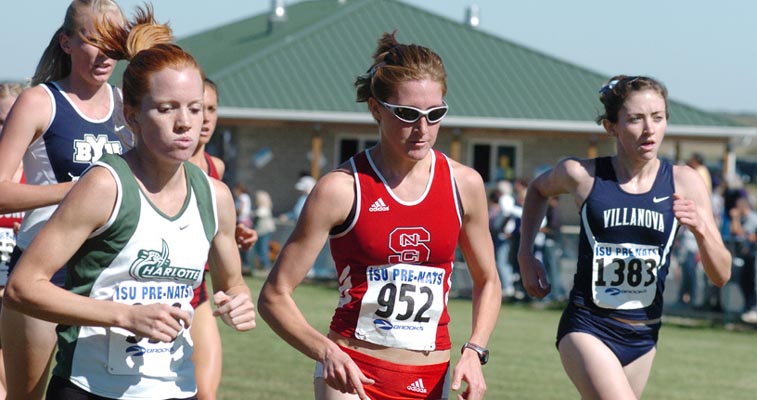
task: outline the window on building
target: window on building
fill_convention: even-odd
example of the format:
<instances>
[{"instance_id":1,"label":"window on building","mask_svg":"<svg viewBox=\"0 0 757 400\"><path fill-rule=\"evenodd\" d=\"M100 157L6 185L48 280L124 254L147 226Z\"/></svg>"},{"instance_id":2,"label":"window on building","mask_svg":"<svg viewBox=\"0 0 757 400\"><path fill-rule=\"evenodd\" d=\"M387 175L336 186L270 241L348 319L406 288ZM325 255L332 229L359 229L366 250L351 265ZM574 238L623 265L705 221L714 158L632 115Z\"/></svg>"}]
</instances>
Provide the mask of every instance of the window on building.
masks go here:
<instances>
[{"instance_id":1,"label":"window on building","mask_svg":"<svg viewBox=\"0 0 757 400\"><path fill-rule=\"evenodd\" d=\"M372 137L345 137L338 140L337 143L338 165L346 161L351 157L359 152L376 145L378 142L375 137L371 136Z\"/></svg>"},{"instance_id":2,"label":"window on building","mask_svg":"<svg viewBox=\"0 0 757 400\"><path fill-rule=\"evenodd\" d=\"M481 142L477 143L473 143L470 149L470 157L474 169L479 172L485 182L492 183L503 179L508 180L512 180L518 177L518 159L519 149L516 143L502 143Z\"/></svg>"}]
</instances>

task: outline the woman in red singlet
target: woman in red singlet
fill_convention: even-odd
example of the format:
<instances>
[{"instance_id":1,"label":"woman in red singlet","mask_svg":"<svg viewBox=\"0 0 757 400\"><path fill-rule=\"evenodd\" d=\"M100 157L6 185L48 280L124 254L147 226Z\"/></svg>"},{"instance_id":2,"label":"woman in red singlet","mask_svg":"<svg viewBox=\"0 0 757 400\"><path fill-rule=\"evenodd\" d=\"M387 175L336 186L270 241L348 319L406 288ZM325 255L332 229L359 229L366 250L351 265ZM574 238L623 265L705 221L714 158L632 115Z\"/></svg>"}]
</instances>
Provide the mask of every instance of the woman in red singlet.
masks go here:
<instances>
[{"instance_id":1,"label":"woman in red singlet","mask_svg":"<svg viewBox=\"0 0 757 400\"><path fill-rule=\"evenodd\" d=\"M379 40L372 67L356 80L357 100L366 103L380 130L379 144L360 153L320 179L308 197L301 216L262 289L259 301L259 313L284 340L316 361L315 399L448 399L448 390L460 391L461 398L482 399L486 389L482 368L488 359L487 343L496 323L501 301L501 288L495 266L493 246L488 229L488 206L482 178L476 171L453 160L433 148L448 107L444 99L447 76L440 56L424 46L399 44L393 34L384 34ZM339 302L326 336L310 326L293 300L292 293L305 276L328 238L336 266L339 288ZM458 245L466 259L473 283L473 324L468 342L462 345L462 355L454 370L450 370L451 341L448 330L449 317L446 306L455 254Z\"/></svg>"}]
</instances>

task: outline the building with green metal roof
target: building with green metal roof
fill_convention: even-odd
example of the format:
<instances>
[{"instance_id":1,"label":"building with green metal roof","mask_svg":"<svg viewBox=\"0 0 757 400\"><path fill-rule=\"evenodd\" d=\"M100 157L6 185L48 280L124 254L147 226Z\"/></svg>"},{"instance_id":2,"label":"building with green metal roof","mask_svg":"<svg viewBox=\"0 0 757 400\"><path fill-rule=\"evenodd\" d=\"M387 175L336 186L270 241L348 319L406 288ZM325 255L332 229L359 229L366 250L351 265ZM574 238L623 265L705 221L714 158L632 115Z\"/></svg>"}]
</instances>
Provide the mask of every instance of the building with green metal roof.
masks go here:
<instances>
[{"instance_id":1,"label":"building with green metal roof","mask_svg":"<svg viewBox=\"0 0 757 400\"><path fill-rule=\"evenodd\" d=\"M319 176L377 140L377 129L365 104L355 102L354 78L370 67L377 40L382 33L396 30L398 41L429 46L442 56L448 75L447 101L451 111L443 122L436 148L477 169L488 183L501 178L531 178L534 170L569 155L582 156L611 153L614 143L594 121L600 111L597 89L610 77L482 31L460 21L455 21L394 0L311 0L287 6L281 16L270 13L256 15L181 39L179 43L196 57L209 77L217 83L220 92L219 133L211 144L227 160L228 182L244 181L249 186L270 191L277 212L284 211L297 197L292 186L302 171ZM669 104L670 120L662 156L680 160L690 145L705 143L721 147L725 155L729 143L740 137L757 135L757 128L742 126L726 118L671 100ZM632 75L634 71L612 71Z\"/></svg>"}]
</instances>

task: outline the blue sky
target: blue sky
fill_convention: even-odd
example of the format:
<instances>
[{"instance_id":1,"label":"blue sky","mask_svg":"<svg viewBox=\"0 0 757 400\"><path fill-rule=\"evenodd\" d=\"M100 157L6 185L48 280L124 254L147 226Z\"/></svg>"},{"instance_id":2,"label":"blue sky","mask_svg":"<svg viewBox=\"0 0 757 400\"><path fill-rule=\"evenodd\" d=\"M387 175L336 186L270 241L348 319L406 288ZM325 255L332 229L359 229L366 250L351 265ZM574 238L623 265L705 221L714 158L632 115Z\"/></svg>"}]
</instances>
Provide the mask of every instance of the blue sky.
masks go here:
<instances>
[{"instance_id":1,"label":"blue sky","mask_svg":"<svg viewBox=\"0 0 757 400\"><path fill-rule=\"evenodd\" d=\"M632 1L582 0L530 0L526 1L480 0L401 0L457 21L462 21L467 7L475 3L480 10L481 30L608 76L620 73L650 75L666 83L672 98L708 111L757 113L757 1L745 0L640 0ZM30 76L42 51L61 22L69 1L62 0L24 1L8 0L1 7L4 18L0 26L0 79L18 79ZM152 0L158 20L169 20L176 36L181 37L266 11L271 7L271 0ZM119 0L119 4L128 14L144 0ZM286 0L286 5L301 1Z\"/></svg>"}]
</instances>

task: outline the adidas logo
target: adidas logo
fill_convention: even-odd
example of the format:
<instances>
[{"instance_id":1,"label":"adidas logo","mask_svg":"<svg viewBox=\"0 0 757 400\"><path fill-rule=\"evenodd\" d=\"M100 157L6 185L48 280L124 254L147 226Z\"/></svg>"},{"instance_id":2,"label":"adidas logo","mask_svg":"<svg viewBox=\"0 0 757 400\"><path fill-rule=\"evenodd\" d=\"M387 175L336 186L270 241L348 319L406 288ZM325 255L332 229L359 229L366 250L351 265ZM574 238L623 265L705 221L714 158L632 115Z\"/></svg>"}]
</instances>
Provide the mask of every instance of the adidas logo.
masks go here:
<instances>
[{"instance_id":1,"label":"adidas logo","mask_svg":"<svg viewBox=\"0 0 757 400\"><path fill-rule=\"evenodd\" d=\"M367 211L371 212L378 212L389 211L389 207L384 203L383 199L380 198L374 202Z\"/></svg>"},{"instance_id":2,"label":"adidas logo","mask_svg":"<svg viewBox=\"0 0 757 400\"><path fill-rule=\"evenodd\" d=\"M421 378L419 378L419 379L407 386L407 389L414 392L421 393L427 393L427 389L424 386L423 382Z\"/></svg>"}]
</instances>

